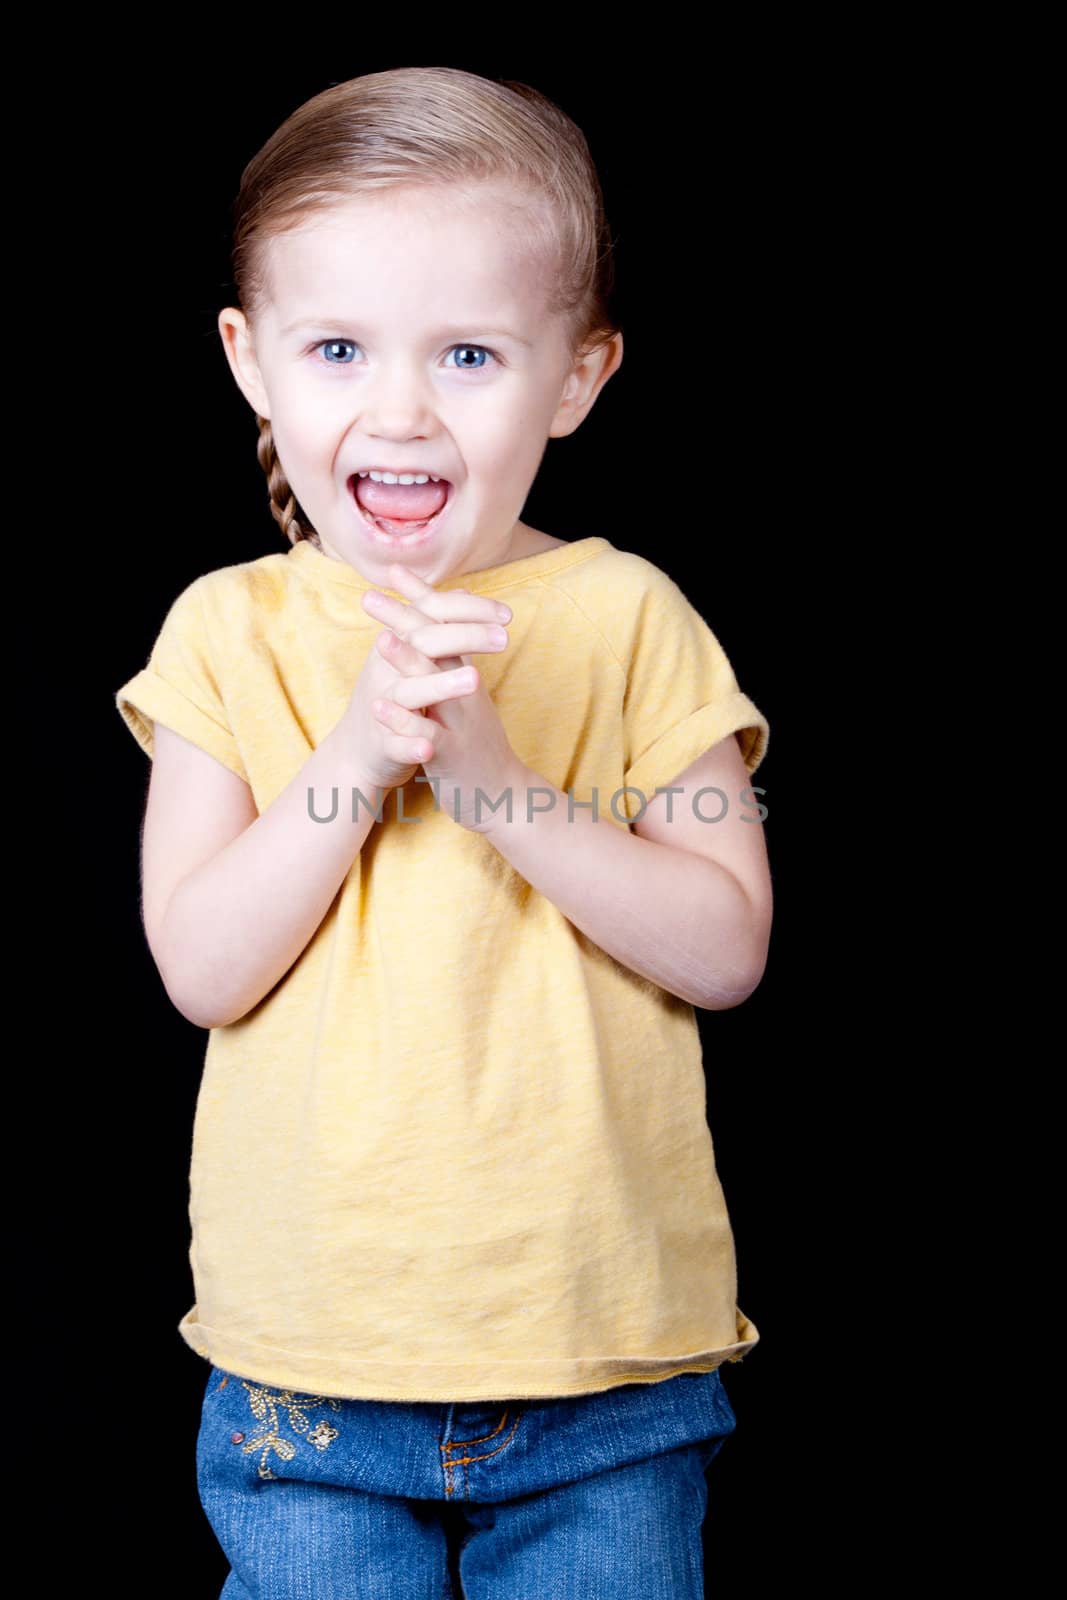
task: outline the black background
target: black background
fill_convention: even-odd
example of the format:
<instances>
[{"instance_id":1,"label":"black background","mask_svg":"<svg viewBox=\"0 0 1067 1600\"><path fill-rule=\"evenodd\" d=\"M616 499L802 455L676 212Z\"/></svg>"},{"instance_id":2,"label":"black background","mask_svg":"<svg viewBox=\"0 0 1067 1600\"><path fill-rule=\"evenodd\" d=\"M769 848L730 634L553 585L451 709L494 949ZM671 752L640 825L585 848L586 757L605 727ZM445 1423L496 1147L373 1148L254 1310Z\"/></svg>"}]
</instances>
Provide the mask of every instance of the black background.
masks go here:
<instances>
[{"instance_id":1,"label":"black background","mask_svg":"<svg viewBox=\"0 0 1067 1600\"><path fill-rule=\"evenodd\" d=\"M776 896L775 936L763 985L740 1009L699 1015L707 1068L709 1121L736 1237L740 1303L763 1337L746 1361L723 1369L739 1426L710 1469L705 1539L709 1594L737 1583L756 1596L806 1576L831 1592L854 1592L835 1529L860 1527L876 1493L859 1464L885 1420L871 1403L878 1363L867 1343L863 1198L880 1126L871 1075L861 877L875 874L877 850L849 805L852 711L870 581L858 578L856 541L878 533L881 504L862 479L865 445L853 375L867 334L856 288L867 240L850 222L864 165L850 137L851 97L820 66L819 40L728 36L658 56L642 39L610 47L483 49L459 39L404 52L368 45L363 21L358 45L276 45L250 62L245 42L174 40L141 71L70 72L70 152L52 261L55 351L76 360L56 370L49 414L68 419L75 466L58 560L69 583L78 668L53 660L64 680L61 755L49 792L58 882L41 909L37 950L64 974L40 1013L64 1073L40 1073L48 1137L38 1216L23 1270L22 1325L65 1397L73 1435L63 1457L99 1533L99 1569L114 1594L149 1592L159 1571L183 1594L214 1600L227 1569L195 1494L194 1449L207 1365L182 1343L175 1326L192 1302L187 1225L189 1141L205 1038L169 1005L138 922L138 849L148 765L114 709L114 691L143 665L171 599L200 572L284 548L255 455L256 421L227 369L215 318L230 302L227 214L244 164L292 109L331 83L389 66L446 64L535 84L583 127L600 172L617 250L617 307L626 339L624 363L574 437L551 443L523 519L565 540L600 534L655 561L678 582L724 643L741 685L770 719L772 742L759 774ZM681 460L699 469L686 491L703 509L681 518L657 513L655 465Z\"/></svg>"}]
</instances>

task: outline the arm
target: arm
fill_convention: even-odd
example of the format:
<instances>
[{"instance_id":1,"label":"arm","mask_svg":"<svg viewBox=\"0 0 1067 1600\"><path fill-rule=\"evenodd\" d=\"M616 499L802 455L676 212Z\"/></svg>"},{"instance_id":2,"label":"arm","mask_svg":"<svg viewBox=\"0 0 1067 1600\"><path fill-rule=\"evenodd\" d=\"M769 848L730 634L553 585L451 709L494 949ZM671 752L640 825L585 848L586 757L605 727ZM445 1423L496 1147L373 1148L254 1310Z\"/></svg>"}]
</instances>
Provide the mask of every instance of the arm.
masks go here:
<instances>
[{"instance_id":1,"label":"arm","mask_svg":"<svg viewBox=\"0 0 1067 1600\"><path fill-rule=\"evenodd\" d=\"M244 1016L292 966L319 926L375 820L385 791L360 778L342 730L334 729L262 815L258 814L248 784L180 734L158 723L142 840L143 919L148 943L170 999L188 1020L204 1028L223 1026ZM309 814L308 789L314 788L317 813L328 816L333 787L338 789L338 816L329 824L316 823ZM351 788L356 787L366 797L351 822Z\"/></svg>"},{"instance_id":2,"label":"arm","mask_svg":"<svg viewBox=\"0 0 1067 1600\"><path fill-rule=\"evenodd\" d=\"M445 737L422 765L435 788L435 802L458 823L482 833L523 877L595 943L622 964L690 1003L709 1009L725 1009L743 1002L759 983L765 967L771 919L771 889L762 827L755 807L740 800L750 777L735 736L723 737L674 781L678 793L653 798L631 832L584 809L570 813L568 797L523 763L513 749L490 697L481 686L476 694L450 703L441 719ZM399 590L411 596L410 606L373 592L374 612L406 640L395 656L399 671L414 678L427 664L414 641L431 640L435 629L425 621L455 601L401 566L390 569ZM721 787L730 802L722 822L703 821L691 804L699 789ZM415 731L419 721L406 706L412 696L383 703L382 721L398 734ZM707 686L728 692L734 681L722 650L709 632L717 672ZM479 816L478 789L494 801L511 794L511 817L503 803L484 823ZM555 803L529 814L526 792L533 787L549 792ZM698 655L710 646L698 639ZM531 797L540 808L545 795ZM611 797L599 797L607 811Z\"/></svg>"},{"instance_id":3,"label":"arm","mask_svg":"<svg viewBox=\"0 0 1067 1600\"><path fill-rule=\"evenodd\" d=\"M734 735L718 742L673 781L683 793L657 795L629 833L608 818L577 809L569 821L567 796L523 765L515 782L511 822L502 807L483 831L510 864L597 945L627 967L691 1004L709 1010L727 1009L744 1001L759 984L766 964L772 912L771 884L762 824L751 800L746 807L739 795L751 781ZM728 798L727 815L717 824L699 820L691 801L698 790L711 786L721 788ZM555 805L528 820L526 789L537 786L555 793ZM697 807L707 817L717 816L722 802L714 795L701 797ZM611 797L598 796L598 805L607 812ZM548 805L546 796L534 795L533 805Z\"/></svg>"},{"instance_id":4,"label":"arm","mask_svg":"<svg viewBox=\"0 0 1067 1600\"><path fill-rule=\"evenodd\" d=\"M401 690L434 710L474 692L466 667L439 667L466 651L502 649L489 635L493 602L464 594L448 600L453 619L436 628L420 673L398 680L394 657L402 647L387 628L380 632L363 665L344 714L282 792L259 815L247 782L195 743L159 722L143 835L143 915L147 939L169 997L184 1016L201 1027L220 1027L241 1019L285 975L317 931L382 807L387 789L406 782L441 733L441 721L418 715L410 738L386 733L371 713L377 695ZM332 788L338 791L337 815L327 824L310 815L308 792L314 791L316 816L329 817ZM362 794L353 817L353 789Z\"/></svg>"}]
</instances>

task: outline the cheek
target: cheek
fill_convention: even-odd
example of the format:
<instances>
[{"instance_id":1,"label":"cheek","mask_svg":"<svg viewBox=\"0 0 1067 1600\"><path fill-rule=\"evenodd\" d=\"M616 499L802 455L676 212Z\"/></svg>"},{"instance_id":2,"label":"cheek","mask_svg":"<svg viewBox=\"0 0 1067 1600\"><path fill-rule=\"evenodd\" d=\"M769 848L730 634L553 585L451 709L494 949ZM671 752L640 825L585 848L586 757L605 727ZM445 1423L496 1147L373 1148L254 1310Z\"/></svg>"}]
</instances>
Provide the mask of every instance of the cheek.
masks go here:
<instances>
[{"instance_id":1,"label":"cheek","mask_svg":"<svg viewBox=\"0 0 1067 1600\"><path fill-rule=\"evenodd\" d=\"M314 467L328 466L336 453L345 425L333 408L319 396L312 393L299 396L287 396L285 402L273 407L273 432L280 456L285 459L286 455Z\"/></svg>"},{"instance_id":2,"label":"cheek","mask_svg":"<svg viewBox=\"0 0 1067 1600\"><path fill-rule=\"evenodd\" d=\"M480 409L477 416L471 416L462 436L461 443L465 458L472 471L482 471L507 480L523 477L540 459L547 435L547 424L543 429L536 403L527 396L508 403L496 403Z\"/></svg>"}]
</instances>

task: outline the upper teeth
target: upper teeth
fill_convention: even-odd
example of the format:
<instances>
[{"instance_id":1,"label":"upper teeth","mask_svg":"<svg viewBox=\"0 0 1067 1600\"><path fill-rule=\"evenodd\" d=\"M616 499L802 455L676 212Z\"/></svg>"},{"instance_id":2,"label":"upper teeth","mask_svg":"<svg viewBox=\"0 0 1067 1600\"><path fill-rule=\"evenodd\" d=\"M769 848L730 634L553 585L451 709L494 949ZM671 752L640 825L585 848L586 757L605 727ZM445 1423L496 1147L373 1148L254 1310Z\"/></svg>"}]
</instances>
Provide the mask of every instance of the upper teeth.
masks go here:
<instances>
[{"instance_id":1,"label":"upper teeth","mask_svg":"<svg viewBox=\"0 0 1067 1600\"><path fill-rule=\"evenodd\" d=\"M362 478L370 477L372 481L393 484L399 483L403 485L428 482L431 478L435 482L441 481L438 476L424 473L418 474L405 473L399 474L378 471L373 469L368 472L361 472L357 475Z\"/></svg>"}]
</instances>

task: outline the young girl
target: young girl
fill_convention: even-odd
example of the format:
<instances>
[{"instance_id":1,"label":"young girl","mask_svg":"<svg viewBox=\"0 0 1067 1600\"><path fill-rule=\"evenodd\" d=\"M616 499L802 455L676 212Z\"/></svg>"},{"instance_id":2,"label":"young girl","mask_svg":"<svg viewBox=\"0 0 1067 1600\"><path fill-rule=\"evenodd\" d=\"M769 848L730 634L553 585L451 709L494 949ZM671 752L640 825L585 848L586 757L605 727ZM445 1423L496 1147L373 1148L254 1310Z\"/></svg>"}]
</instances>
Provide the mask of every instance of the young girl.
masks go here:
<instances>
[{"instance_id":1,"label":"young girl","mask_svg":"<svg viewBox=\"0 0 1067 1600\"><path fill-rule=\"evenodd\" d=\"M750 1351L759 1335L738 1307L732 1234L713 1156L695 1011L739 1005L762 978L772 899L759 809L747 784L767 749L768 729L706 623L666 573L598 533L568 544L519 520L548 441L576 431L622 358L622 334L609 315L610 237L587 141L568 116L531 88L442 67L378 72L330 87L296 110L246 167L235 209L234 268L239 303L218 316L228 365L259 420L259 454L288 549L202 574L175 599L145 667L117 691L118 710L153 762L143 834L143 915L147 940L173 1004L210 1033L193 1135L190 1208L195 1299L179 1330L210 1366L196 1457L203 1505L231 1566L224 1600L266 1599L700 1596L707 1465L736 1422L718 1368ZM641 465L682 478L699 463L665 428Z\"/></svg>"}]
</instances>

